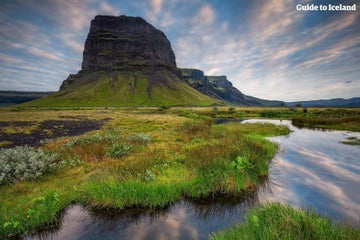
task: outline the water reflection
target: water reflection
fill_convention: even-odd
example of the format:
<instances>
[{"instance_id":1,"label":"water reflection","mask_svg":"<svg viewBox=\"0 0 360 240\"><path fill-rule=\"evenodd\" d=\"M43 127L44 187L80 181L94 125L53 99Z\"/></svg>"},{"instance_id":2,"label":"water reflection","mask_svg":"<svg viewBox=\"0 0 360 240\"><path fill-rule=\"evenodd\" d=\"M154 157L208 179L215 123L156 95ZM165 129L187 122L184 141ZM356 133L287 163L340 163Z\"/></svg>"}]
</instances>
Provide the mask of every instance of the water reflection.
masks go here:
<instances>
[{"instance_id":1,"label":"water reflection","mask_svg":"<svg viewBox=\"0 0 360 240\"><path fill-rule=\"evenodd\" d=\"M360 164L359 162L360 150L359 146L350 146L339 143L348 137L353 136L360 137L360 133L340 131L317 131L309 129L300 129L291 125L291 121L265 120L268 122L287 125L293 131L288 138L282 137L275 137L270 139L280 144L284 151L277 154L270 167L269 182L266 187L265 191L258 193L260 202L274 201L286 203L296 206L310 207L321 213L326 214L336 221L345 221L353 225L360 225ZM247 122L258 122L264 120L252 120Z\"/></svg>"},{"instance_id":2,"label":"water reflection","mask_svg":"<svg viewBox=\"0 0 360 240\"><path fill-rule=\"evenodd\" d=\"M228 197L224 196L205 199L185 199L167 208L154 210L144 209L128 209L124 211L97 209L86 209L79 205L74 205L68 208L62 218L62 223L59 229L55 229L33 236L29 236L24 239L206 239L211 232L222 229L239 221L243 218L246 209L259 202L256 194L252 193L239 198Z\"/></svg>"},{"instance_id":3,"label":"water reflection","mask_svg":"<svg viewBox=\"0 0 360 240\"><path fill-rule=\"evenodd\" d=\"M68 208L62 218L60 228L34 236L29 236L25 239L206 239L210 233L234 224L243 220L246 209L259 203L275 201L289 204L295 206L310 207L321 213L326 214L336 221L346 221L353 225L359 225L360 221L360 147L338 143L350 136L360 138L360 133L340 131L316 131L292 126L290 121L265 120L272 123L286 125L293 131L287 136L274 137L269 139L278 143L280 147L278 153L270 164L269 177L266 182L259 186L255 193L239 198L221 196L215 196L209 199L185 199L163 209L152 210L134 208L125 211L86 209L78 205L74 205ZM247 120L243 122L256 122L264 120Z\"/></svg>"}]
</instances>

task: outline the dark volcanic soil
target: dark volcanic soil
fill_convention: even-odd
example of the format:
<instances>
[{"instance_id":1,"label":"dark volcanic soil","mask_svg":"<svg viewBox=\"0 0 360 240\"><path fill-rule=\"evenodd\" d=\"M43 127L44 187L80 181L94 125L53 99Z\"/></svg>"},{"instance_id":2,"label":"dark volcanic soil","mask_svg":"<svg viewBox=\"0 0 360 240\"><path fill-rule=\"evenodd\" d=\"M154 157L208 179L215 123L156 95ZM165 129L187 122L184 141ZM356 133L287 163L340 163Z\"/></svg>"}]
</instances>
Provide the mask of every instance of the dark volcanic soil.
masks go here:
<instances>
[{"instance_id":1,"label":"dark volcanic soil","mask_svg":"<svg viewBox=\"0 0 360 240\"><path fill-rule=\"evenodd\" d=\"M32 122L18 121L6 122L0 122L0 142L4 141L8 141L12 143L3 147L9 148L16 146L22 146L26 145L35 147L41 145L42 140L52 139L65 136L74 136L81 135L87 132L100 129L106 122L110 120L109 117L101 120L94 120L82 119L78 121L74 120L49 120L41 122L39 127L34 131L29 134L24 133L20 132L14 133L6 133L1 130L2 127L11 126L19 127L23 127L30 126L36 123Z\"/></svg>"}]
</instances>

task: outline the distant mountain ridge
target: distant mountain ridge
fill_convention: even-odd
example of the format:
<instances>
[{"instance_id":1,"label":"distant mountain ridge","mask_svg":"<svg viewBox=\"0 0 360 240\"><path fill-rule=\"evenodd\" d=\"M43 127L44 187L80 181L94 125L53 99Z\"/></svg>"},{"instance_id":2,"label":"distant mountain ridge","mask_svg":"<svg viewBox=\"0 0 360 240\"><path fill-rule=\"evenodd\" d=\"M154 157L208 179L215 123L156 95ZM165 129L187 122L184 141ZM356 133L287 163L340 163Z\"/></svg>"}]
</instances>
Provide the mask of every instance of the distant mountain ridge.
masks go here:
<instances>
[{"instance_id":1,"label":"distant mountain ridge","mask_svg":"<svg viewBox=\"0 0 360 240\"><path fill-rule=\"evenodd\" d=\"M192 87L196 89L200 92L204 94L213 98L221 100L230 105L253 106L281 106L284 102L273 100L275 101L261 99L250 96L245 95L240 91L232 85L232 83L228 80L226 76L205 76L203 71L197 69L185 68L180 68L182 75L182 79L189 83Z\"/></svg>"},{"instance_id":2,"label":"distant mountain ridge","mask_svg":"<svg viewBox=\"0 0 360 240\"><path fill-rule=\"evenodd\" d=\"M54 92L39 92L31 91L33 92L15 91L0 91L0 106L9 106L22 103L36 99L46 96Z\"/></svg>"},{"instance_id":3,"label":"distant mountain ridge","mask_svg":"<svg viewBox=\"0 0 360 240\"><path fill-rule=\"evenodd\" d=\"M284 104L287 106L293 106L300 105L304 107L360 107L360 97L353 97L355 98L346 99L342 98L338 98L323 100L313 100L305 101L287 102Z\"/></svg>"}]
</instances>

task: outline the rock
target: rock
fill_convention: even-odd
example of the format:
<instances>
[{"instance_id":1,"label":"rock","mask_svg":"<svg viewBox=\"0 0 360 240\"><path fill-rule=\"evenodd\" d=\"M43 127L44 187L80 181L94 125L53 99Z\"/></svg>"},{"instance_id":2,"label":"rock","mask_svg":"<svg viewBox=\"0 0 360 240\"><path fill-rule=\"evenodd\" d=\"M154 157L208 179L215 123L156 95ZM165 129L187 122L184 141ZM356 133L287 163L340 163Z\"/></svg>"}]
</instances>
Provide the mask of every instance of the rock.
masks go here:
<instances>
[{"instance_id":1,"label":"rock","mask_svg":"<svg viewBox=\"0 0 360 240\"><path fill-rule=\"evenodd\" d=\"M82 70L89 72L105 70L110 71L118 70L123 71L146 71L153 72L164 69L174 73L180 76L180 73L176 67L175 55L167 38L164 33L157 29L140 17L135 17L121 16L117 17L113 16L96 16L91 22L90 30L86 40L83 55Z\"/></svg>"},{"instance_id":2,"label":"rock","mask_svg":"<svg viewBox=\"0 0 360 240\"><path fill-rule=\"evenodd\" d=\"M204 76L204 74L201 70L184 68L186 69L181 69L182 75L183 80L187 81L190 85L202 93L206 95L226 102L230 104L239 105L252 105L244 99L243 94L239 90L234 87L230 81L228 81L226 76Z\"/></svg>"},{"instance_id":3,"label":"rock","mask_svg":"<svg viewBox=\"0 0 360 240\"><path fill-rule=\"evenodd\" d=\"M196 89L202 93L213 98L220 100L232 105L258 106L280 106L282 102L278 101L272 101L260 99L245 95L243 93L233 86L231 82L224 75L220 76L205 76L203 71L197 69L183 68L179 70L181 70L182 74L182 79L189 83L192 87Z\"/></svg>"},{"instance_id":4,"label":"rock","mask_svg":"<svg viewBox=\"0 0 360 240\"><path fill-rule=\"evenodd\" d=\"M234 87L233 86L232 83L228 80L226 76L207 76L209 82L217 88L225 88L229 89ZM240 90L239 92L241 93Z\"/></svg>"},{"instance_id":5,"label":"rock","mask_svg":"<svg viewBox=\"0 0 360 240\"><path fill-rule=\"evenodd\" d=\"M199 81L201 82L206 81L204 74L204 72L200 70L196 69L182 68L181 70L182 74L182 78L187 81Z\"/></svg>"}]
</instances>

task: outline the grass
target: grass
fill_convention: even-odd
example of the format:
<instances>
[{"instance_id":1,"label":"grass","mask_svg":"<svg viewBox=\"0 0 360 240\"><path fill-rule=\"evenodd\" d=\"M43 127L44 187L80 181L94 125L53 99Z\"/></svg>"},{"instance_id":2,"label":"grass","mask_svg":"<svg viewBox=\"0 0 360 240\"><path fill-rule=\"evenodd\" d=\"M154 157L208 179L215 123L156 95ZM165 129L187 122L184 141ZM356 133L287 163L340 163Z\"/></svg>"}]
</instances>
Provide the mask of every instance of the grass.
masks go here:
<instances>
[{"instance_id":1,"label":"grass","mask_svg":"<svg viewBox=\"0 0 360 240\"><path fill-rule=\"evenodd\" d=\"M360 108L297 108L293 107L289 108L285 107L237 107L231 109L227 107L215 107L213 108L196 108L188 109L178 108L170 109L169 111L180 115L202 118L206 117L211 118L235 118L239 119L250 118L258 118L287 119L292 120L293 125L300 127L316 128L340 130L347 130L359 132L360 130Z\"/></svg>"},{"instance_id":2,"label":"grass","mask_svg":"<svg viewBox=\"0 0 360 240\"><path fill-rule=\"evenodd\" d=\"M268 163L277 149L276 145L264 139L264 136L284 134L288 133L288 129L268 124L264 125L232 124L214 125L209 119L182 117L167 111L159 113L157 109L135 110L110 109L45 111L41 110L15 112L18 119L34 119L38 117L38 121L61 118L72 115L95 119L109 117L114 120L107 123L101 130L77 137L65 137L46 143L42 146L45 152L56 152L60 161L66 162L65 166L36 180L19 181L15 183L0 186L0 236L4 238L12 236L21 236L55 224L59 211L74 202L97 207L114 207L118 208L135 207L147 207L154 208L163 207L184 197L200 198L219 193L237 195L252 190L267 174ZM1 114L2 121L13 120L13 115Z\"/></svg>"},{"instance_id":3,"label":"grass","mask_svg":"<svg viewBox=\"0 0 360 240\"><path fill-rule=\"evenodd\" d=\"M360 145L360 139L356 137L349 137L348 136L347 141L341 141L340 143L348 145Z\"/></svg>"},{"instance_id":4,"label":"grass","mask_svg":"<svg viewBox=\"0 0 360 240\"><path fill-rule=\"evenodd\" d=\"M332 117L326 118L312 117L305 118L307 117L300 117L294 118L293 117L292 122L295 126L317 128L328 129L347 130L359 132L360 130L359 121L360 123L360 116L356 116L358 117Z\"/></svg>"},{"instance_id":5,"label":"grass","mask_svg":"<svg viewBox=\"0 0 360 240\"><path fill-rule=\"evenodd\" d=\"M290 131L286 127L267 124L243 124L231 123L219 125L213 124L213 118L260 117L263 111L280 111L283 117L290 114L307 117L322 116L318 112L324 111L328 114L349 116L359 114L359 109L339 110L310 109L305 113L284 108L231 108L226 107L208 108L121 108L54 108L50 109L46 108L23 108L0 109L0 121L8 122L15 121L30 121L36 123L48 120L73 119L97 119L109 118L113 119L100 130L76 137L62 137L43 144L42 149L47 153L57 152L60 161L66 161L66 166L36 180L20 181L0 187L0 238L7 238L13 236L20 236L57 224L58 214L67 206L75 202L96 207L114 208L140 207L159 208L185 197L198 198L220 194L240 195L255 188L268 173L268 164L278 147L263 137L286 134ZM33 126L23 125L22 130L32 131Z\"/></svg>"},{"instance_id":6,"label":"grass","mask_svg":"<svg viewBox=\"0 0 360 240\"><path fill-rule=\"evenodd\" d=\"M306 239L347 239L351 240L360 239L360 229L356 229L346 226L334 225L329 218L320 216L311 210L307 210L295 209L289 206L272 203L274 204L263 205L250 210L245 217L245 222L211 235L209 239L214 240L247 239L297 239L301 240Z\"/></svg>"},{"instance_id":7,"label":"grass","mask_svg":"<svg viewBox=\"0 0 360 240\"><path fill-rule=\"evenodd\" d=\"M341 108L335 109L337 108L316 109L316 108L309 111L301 116L296 116L292 117L292 121L293 125L300 127L320 128L325 129L347 130L359 132L360 130L360 112L358 108L349 109Z\"/></svg>"},{"instance_id":8,"label":"grass","mask_svg":"<svg viewBox=\"0 0 360 240\"><path fill-rule=\"evenodd\" d=\"M61 91L39 99L21 104L21 106L34 107L84 107L88 106L99 107L144 106L209 106L213 104L224 105L221 101L214 99L202 94L181 80L176 76L165 71L160 73L160 71L153 76L138 72L113 72L110 77L108 73L79 73L71 77L70 81L67 81ZM161 79L157 81L151 80L152 76Z\"/></svg>"}]
</instances>

